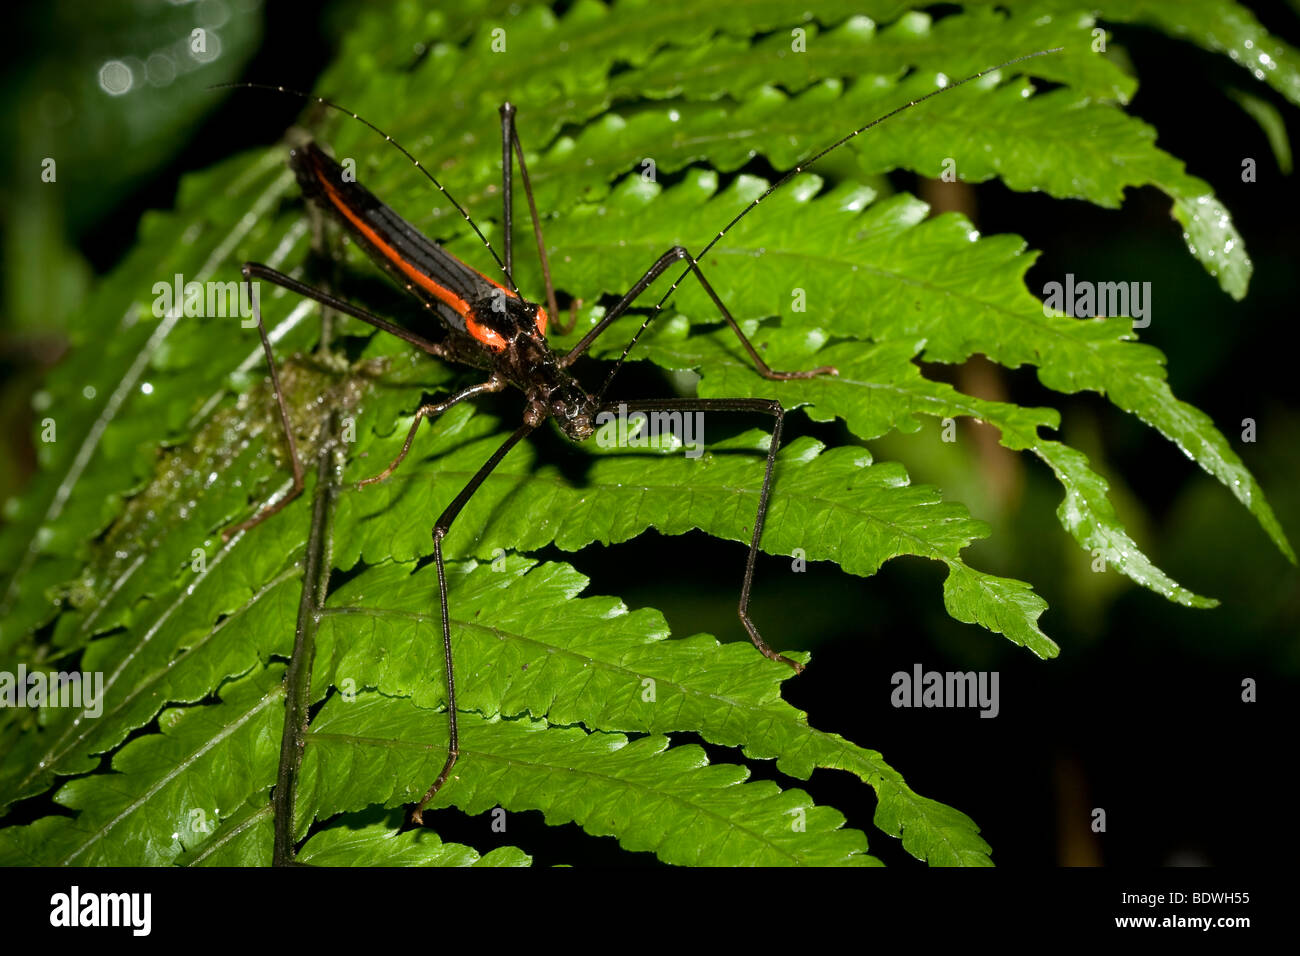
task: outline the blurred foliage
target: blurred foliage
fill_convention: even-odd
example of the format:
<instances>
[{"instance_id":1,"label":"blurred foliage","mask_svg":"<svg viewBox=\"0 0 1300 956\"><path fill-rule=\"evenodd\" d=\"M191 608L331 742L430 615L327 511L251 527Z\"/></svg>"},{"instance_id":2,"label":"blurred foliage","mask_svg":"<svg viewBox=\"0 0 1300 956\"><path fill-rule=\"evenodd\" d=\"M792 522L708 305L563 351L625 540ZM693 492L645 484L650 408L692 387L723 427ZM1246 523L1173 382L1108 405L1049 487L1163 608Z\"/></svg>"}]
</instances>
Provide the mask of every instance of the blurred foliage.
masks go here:
<instances>
[{"instance_id":1,"label":"blurred foliage","mask_svg":"<svg viewBox=\"0 0 1300 956\"><path fill-rule=\"evenodd\" d=\"M4 205L4 332L52 333L82 302L89 273L71 241L179 152L215 103L208 86L236 79L262 39L260 0L205 0L182 4L133 0L106 0L92 4L58 0L22 7L20 30L27 44L0 91L0 109L12 121L5 126L14 138L0 154L6 195ZM47 184L41 175L53 159L57 188Z\"/></svg>"}]
</instances>

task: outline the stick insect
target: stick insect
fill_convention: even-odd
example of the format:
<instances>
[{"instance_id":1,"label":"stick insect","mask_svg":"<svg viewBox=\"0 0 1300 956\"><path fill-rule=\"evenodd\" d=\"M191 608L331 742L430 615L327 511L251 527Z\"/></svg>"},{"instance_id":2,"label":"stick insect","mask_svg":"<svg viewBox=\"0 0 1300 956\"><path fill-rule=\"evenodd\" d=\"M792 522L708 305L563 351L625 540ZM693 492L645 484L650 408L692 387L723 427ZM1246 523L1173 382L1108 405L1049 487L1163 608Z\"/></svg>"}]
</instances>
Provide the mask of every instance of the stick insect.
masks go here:
<instances>
[{"instance_id":1,"label":"stick insect","mask_svg":"<svg viewBox=\"0 0 1300 956\"><path fill-rule=\"evenodd\" d=\"M306 199L329 214L399 286L418 300L432 319L416 332L259 262L244 262L241 273L249 292L292 465L293 481L289 492L223 534L227 539L266 520L303 492L304 478L272 347L250 283L263 279L395 336L436 358L485 370L487 377L437 402L420 404L399 453L383 471L360 482L361 487L387 479L406 459L421 423L468 399L514 387L526 396L521 424L482 465L435 521L431 530L437 575L449 727L447 758L435 781L412 810L411 821L422 824L422 811L446 783L459 756L456 691L442 542L459 513L511 449L550 418L568 439L580 443L592 437L598 415L622 407L625 412L737 412L770 415L772 428L758 505L745 563L737 615L755 647L766 657L801 672L803 665L771 649L750 617L749 607L755 566L771 494L775 460L780 444L785 411L778 400L749 398L606 400L607 391L631 351L679 285L691 276L698 281L763 378L780 381L838 374L832 366L784 372L768 367L701 270L700 261L763 200L832 151L865 132L931 98L1026 59L1056 52L1058 48L1028 54L973 74L910 101L852 131L797 164L740 211L694 255L681 245L668 248L568 352L559 355L546 341L548 325L559 313L542 231L516 123L516 107L508 101L501 106L503 251L500 256L464 208L414 155L373 123L331 100L273 85L244 83L227 85L293 95L349 116L381 135L433 184L472 229L500 268L501 282L480 273L419 232L352 177L314 141L290 149L289 161ZM678 264L685 266L648 313L597 390L588 391L569 370L654 281ZM546 305L527 301L513 280L513 174L516 161L528 207L545 287ZM577 317L571 309L567 332Z\"/></svg>"}]
</instances>

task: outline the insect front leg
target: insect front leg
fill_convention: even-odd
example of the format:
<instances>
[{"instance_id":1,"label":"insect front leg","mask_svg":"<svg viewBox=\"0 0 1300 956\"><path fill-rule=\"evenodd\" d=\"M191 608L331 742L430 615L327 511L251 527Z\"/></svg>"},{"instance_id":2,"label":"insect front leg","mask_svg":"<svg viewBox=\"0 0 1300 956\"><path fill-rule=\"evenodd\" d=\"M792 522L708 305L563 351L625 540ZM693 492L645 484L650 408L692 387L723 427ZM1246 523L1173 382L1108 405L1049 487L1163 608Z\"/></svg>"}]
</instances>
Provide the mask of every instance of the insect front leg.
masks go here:
<instances>
[{"instance_id":1,"label":"insect front leg","mask_svg":"<svg viewBox=\"0 0 1300 956\"><path fill-rule=\"evenodd\" d=\"M838 370L831 366L826 366L804 371L779 371L771 369L761 357L703 274L696 259L682 246L674 246L661 256L610 311L579 342L560 362L565 367L587 351L591 344L618 318L625 313L639 295L654 281L675 263L685 259L690 263L660 299L626 346L597 397L602 397L638 339L660 313L665 302L689 274L694 274L714 303L724 320L736 335L750 356L758 373L769 380L785 380L809 378L822 374L838 375Z\"/></svg>"},{"instance_id":2,"label":"insect front leg","mask_svg":"<svg viewBox=\"0 0 1300 956\"><path fill-rule=\"evenodd\" d=\"M767 658L787 664L800 674L803 670L803 665L773 650L766 642L750 618L749 608L754 570L770 499L776 455L781 441L784 411L779 401L759 399L686 399L641 400L603 406L601 411L619 413L669 411L719 411L752 412L773 415L774 421L766 462L766 467L747 558L738 609L739 618L756 648Z\"/></svg>"},{"instance_id":3,"label":"insect front leg","mask_svg":"<svg viewBox=\"0 0 1300 956\"><path fill-rule=\"evenodd\" d=\"M567 334L575 326L581 301L576 299L571 303L568 323L559 324L559 312L539 218L524 157L515 122L516 107L507 101L499 108L502 122L502 144L504 227L504 255L508 274L513 272L512 247L512 149L517 159L531 218L546 294L547 306L560 334Z\"/></svg>"}]
</instances>

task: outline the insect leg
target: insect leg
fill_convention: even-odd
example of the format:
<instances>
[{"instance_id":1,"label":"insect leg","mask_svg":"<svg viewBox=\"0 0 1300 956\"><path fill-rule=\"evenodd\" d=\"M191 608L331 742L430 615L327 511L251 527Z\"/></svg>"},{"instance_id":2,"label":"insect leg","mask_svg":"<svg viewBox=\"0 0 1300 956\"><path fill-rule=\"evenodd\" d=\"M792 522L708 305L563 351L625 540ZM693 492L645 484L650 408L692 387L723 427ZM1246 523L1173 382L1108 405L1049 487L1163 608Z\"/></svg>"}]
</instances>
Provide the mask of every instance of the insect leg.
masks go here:
<instances>
[{"instance_id":1,"label":"insect leg","mask_svg":"<svg viewBox=\"0 0 1300 956\"><path fill-rule=\"evenodd\" d=\"M756 349L742 331L699 267L697 260L680 247L673 250L690 260L690 268L713 302L726 322L738 338L752 359L756 370L761 376L770 380L787 380L811 378L823 374L838 375L838 370L830 365L803 371L777 371L770 368L763 360ZM619 365L636 340L635 336L633 341L629 343L620 359ZM686 276L684 272L677 282Z\"/></svg>"},{"instance_id":2,"label":"insect leg","mask_svg":"<svg viewBox=\"0 0 1300 956\"><path fill-rule=\"evenodd\" d=\"M444 349L440 344L429 341L348 302L259 263L246 262L241 270L253 308L269 370L280 419L288 447L293 473L293 486L285 496L264 508L251 518L222 532L223 540L228 540L236 534L250 529L280 511L302 493L304 485L303 474L286 404L281 389L277 366L260 310L260 297L252 293L253 279L262 279L350 315L395 335L433 355L444 356Z\"/></svg>"},{"instance_id":3,"label":"insect leg","mask_svg":"<svg viewBox=\"0 0 1300 956\"><path fill-rule=\"evenodd\" d=\"M646 288L675 262L680 260L677 246L663 255L636 281L628 292L606 314L560 361L561 367L566 367L587 351L593 342L617 319L621 317ZM657 305L655 314L659 313Z\"/></svg>"},{"instance_id":4,"label":"insect leg","mask_svg":"<svg viewBox=\"0 0 1300 956\"><path fill-rule=\"evenodd\" d=\"M343 312L401 339L429 354L442 358L450 357L442 345L411 332L362 308L330 294L301 282L283 273L259 263L245 262L242 268L244 277L262 279L325 305L336 311Z\"/></svg>"},{"instance_id":5,"label":"insect leg","mask_svg":"<svg viewBox=\"0 0 1300 956\"><path fill-rule=\"evenodd\" d=\"M503 208L503 252L507 274L513 275L513 168L512 149L514 134L513 120L516 108L507 101L499 107L502 129L502 186Z\"/></svg>"},{"instance_id":6,"label":"insect leg","mask_svg":"<svg viewBox=\"0 0 1300 956\"><path fill-rule=\"evenodd\" d=\"M714 303L725 321L739 339L754 363L756 371L765 378L779 380L810 378L820 374L839 374L835 367L827 366L805 371L775 371L767 365L741 329L700 269L697 260L683 247L675 246L660 257L619 302L583 338L560 362L565 367L588 349L594 340L631 306L632 302L655 280L676 262L685 259L689 261L688 267L672 284L626 346L597 397L601 397L642 333L661 312L663 304L689 274L694 274Z\"/></svg>"},{"instance_id":7,"label":"insect leg","mask_svg":"<svg viewBox=\"0 0 1300 956\"><path fill-rule=\"evenodd\" d=\"M537 427L526 423L516 430L481 467L439 517L432 530L435 561L438 580L445 667L448 695L449 734L448 739L448 757L436 780L412 811L411 818L414 823L422 824L422 810L446 782L459 755L457 716L446 582L442 546L442 541L455 519L483 482L516 444Z\"/></svg>"},{"instance_id":8,"label":"insect leg","mask_svg":"<svg viewBox=\"0 0 1300 956\"><path fill-rule=\"evenodd\" d=\"M259 298L254 292L251 278L246 265L243 274L246 295L251 303L263 349L267 360L272 387L289 453L293 476L293 485L289 492L278 500L266 506L249 519L222 532L223 541L227 541L236 534L252 528L281 510L302 493L304 486L303 470L298 456L296 443L286 403L282 391L276 362L261 314Z\"/></svg>"},{"instance_id":9,"label":"insect leg","mask_svg":"<svg viewBox=\"0 0 1300 956\"><path fill-rule=\"evenodd\" d=\"M560 334L567 334L576 324L577 312L580 302L575 299L571 306L568 323L560 325L559 313L541 227L522 148L515 123L516 107L507 101L500 108L502 123L503 153L503 188L505 207L505 257L508 271L512 271L511 246L512 197L511 152L512 145L519 165L520 174L528 204L545 287L547 306Z\"/></svg>"},{"instance_id":10,"label":"insect leg","mask_svg":"<svg viewBox=\"0 0 1300 956\"><path fill-rule=\"evenodd\" d=\"M767 658L787 664L800 674L803 670L803 665L771 649L762 637L748 614L755 564L769 504L776 455L780 445L784 412L780 402L774 400L754 399L685 399L656 399L633 401L604 406L601 410L614 412L691 411L724 411L755 412L772 415L774 420L766 462L766 468L746 562L738 610L739 618L757 649Z\"/></svg>"},{"instance_id":11,"label":"insect leg","mask_svg":"<svg viewBox=\"0 0 1300 956\"><path fill-rule=\"evenodd\" d=\"M358 481L358 487L385 480L402 462L409 451L422 419L442 413L462 401L480 394L500 391L506 386L506 381L494 375L486 381L466 388L441 403L423 404L417 410L401 451L386 469L377 475Z\"/></svg>"}]
</instances>

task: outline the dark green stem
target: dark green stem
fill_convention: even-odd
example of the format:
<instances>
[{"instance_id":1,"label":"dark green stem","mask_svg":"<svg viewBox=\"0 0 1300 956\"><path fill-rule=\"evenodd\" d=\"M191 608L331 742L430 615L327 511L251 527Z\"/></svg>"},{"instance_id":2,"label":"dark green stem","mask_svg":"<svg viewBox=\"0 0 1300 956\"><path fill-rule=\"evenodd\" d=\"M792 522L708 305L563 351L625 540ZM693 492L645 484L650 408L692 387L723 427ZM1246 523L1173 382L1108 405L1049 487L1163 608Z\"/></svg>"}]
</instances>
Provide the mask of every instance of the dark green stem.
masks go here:
<instances>
[{"instance_id":1,"label":"dark green stem","mask_svg":"<svg viewBox=\"0 0 1300 956\"><path fill-rule=\"evenodd\" d=\"M274 822L273 866L294 864L294 812L299 772L306 739L316 635L329 578L332 550L332 523L340 482L336 460L337 444L331 439L324 442L319 455L310 531L306 549L302 590L297 620L293 653L285 678L286 709L276 787L272 799ZM326 434L338 434L337 416L331 415Z\"/></svg>"}]
</instances>

